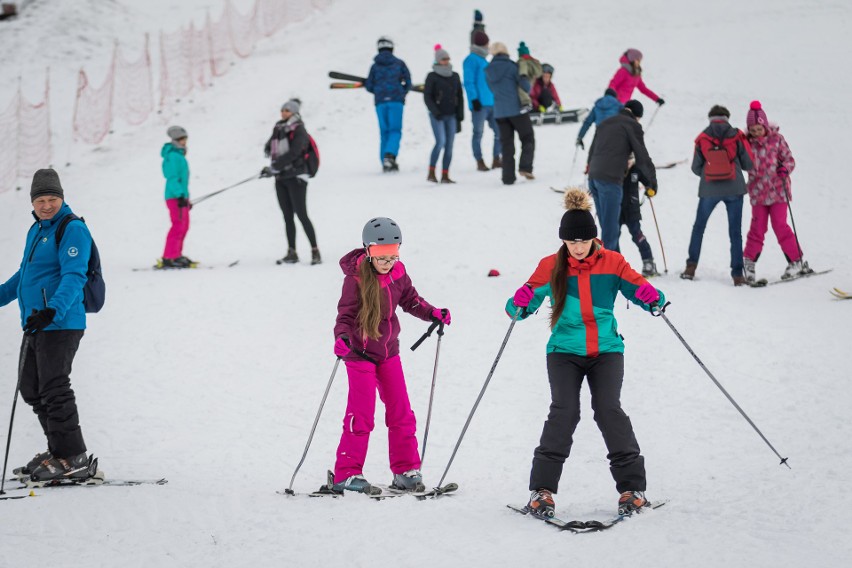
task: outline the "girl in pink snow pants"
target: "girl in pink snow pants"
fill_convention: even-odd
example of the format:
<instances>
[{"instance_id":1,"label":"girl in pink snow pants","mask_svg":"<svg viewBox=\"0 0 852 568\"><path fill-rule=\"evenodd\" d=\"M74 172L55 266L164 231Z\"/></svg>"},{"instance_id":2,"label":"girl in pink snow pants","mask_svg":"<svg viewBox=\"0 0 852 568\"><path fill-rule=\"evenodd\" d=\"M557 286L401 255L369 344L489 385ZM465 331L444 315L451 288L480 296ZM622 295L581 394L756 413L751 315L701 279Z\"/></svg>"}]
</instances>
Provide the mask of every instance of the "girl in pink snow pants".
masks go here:
<instances>
[{"instance_id":1,"label":"girl in pink snow pants","mask_svg":"<svg viewBox=\"0 0 852 568\"><path fill-rule=\"evenodd\" d=\"M394 475L392 486L404 490L424 490L416 434L416 420L410 404L399 355L399 322L395 312L397 306L414 316L426 321L439 319L448 325L450 321L449 311L435 308L419 296L399 258L401 235L398 225L389 218L375 218L368 222L361 235L364 247L353 250L339 261L345 275L334 332L335 336L334 353L344 360L349 380L348 401L335 465L333 490L339 492L346 490L375 494L382 491L367 482L362 474L370 435L373 429L377 391L386 408L385 421L388 431L390 469Z\"/></svg>"}]
</instances>

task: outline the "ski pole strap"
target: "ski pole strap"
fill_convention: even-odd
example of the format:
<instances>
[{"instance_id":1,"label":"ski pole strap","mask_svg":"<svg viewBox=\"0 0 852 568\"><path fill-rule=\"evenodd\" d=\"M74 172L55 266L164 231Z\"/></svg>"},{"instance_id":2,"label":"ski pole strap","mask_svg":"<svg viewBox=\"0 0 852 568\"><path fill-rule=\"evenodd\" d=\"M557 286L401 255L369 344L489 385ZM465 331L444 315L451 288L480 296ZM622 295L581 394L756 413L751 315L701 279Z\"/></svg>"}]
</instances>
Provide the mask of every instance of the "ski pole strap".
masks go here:
<instances>
[{"instance_id":1,"label":"ski pole strap","mask_svg":"<svg viewBox=\"0 0 852 568\"><path fill-rule=\"evenodd\" d=\"M654 303L650 305L650 311L651 315L655 317L659 317L664 314L666 309L672 302L666 302L661 308L658 302L654 302Z\"/></svg>"},{"instance_id":2,"label":"ski pole strap","mask_svg":"<svg viewBox=\"0 0 852 568\"><path fill-rule=\"evenodd\" d=\"M432 332L437 328L439 328L438 335L442 336L444 333L443 329L444 325L442 321L436 318L433 318L432 322L427 331L412 345L410 349L413 351L417 349L427 338L431 336Z\"/></svg>"},{"instance_id":3,"label":"ski pole strap","mask_svg":"<svg viewBox=\"0 0 852 568\"><path fill-rule=\"evenodd\" d=\"M367 355L365 351L357 351L353 350L352 352L354 353L361 358L375 365L378 365L378 362L369 356Z\"/></svg>"}]
</instances>

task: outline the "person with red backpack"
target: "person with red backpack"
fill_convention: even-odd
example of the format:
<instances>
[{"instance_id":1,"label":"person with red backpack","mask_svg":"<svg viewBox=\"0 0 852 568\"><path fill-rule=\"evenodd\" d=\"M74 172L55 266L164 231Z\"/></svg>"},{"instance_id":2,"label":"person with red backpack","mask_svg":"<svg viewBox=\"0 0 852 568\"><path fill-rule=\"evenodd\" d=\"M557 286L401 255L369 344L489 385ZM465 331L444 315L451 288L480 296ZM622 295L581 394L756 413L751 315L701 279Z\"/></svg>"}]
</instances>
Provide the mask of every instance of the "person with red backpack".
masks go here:
<instances>
[{"instance_id":1,"label":"person with red backpack","mask_svg":"<svg viewBox=\"0 0 852 568\"><path fill-rule=\"evenodd\" d=\"M316 165L311 158L317 156L300 115L300 99L294 98L287 101L281 108L281 120L276 123L271 136L265 146L265 155L271 159L271 166L263 168L259 177L275 177L275 184L278 201L283 213L288 244L288 253L275 264L297 264L299 260L296 250L296 231L294 215L298 217L311 245L312 256L311 265L321 264L321 259L313 225L307 214L306 203L308 180L315 172Z\"/></svg>"},{"instance_id":2,"label":"person with red backpack","mask_svg":"<svg viewBox=\"0 0 852 568\"><path fill-rule=\"evenodd\" d=\"M742 231L742 219L743 197L747 191L743 171L753 169L751 150L743 132L729 125L730 111L722 105L714 105L708 113L710 125L696 138L692 171L700 177L699 190L699 202L688 251L688 258L681 278L690 280L694 278L700 254L704 232L710 216L718 203L724 203L727 210L731 260L731 274L735 286L747 284L743 272Z\"/></svg>"}]
</instances>

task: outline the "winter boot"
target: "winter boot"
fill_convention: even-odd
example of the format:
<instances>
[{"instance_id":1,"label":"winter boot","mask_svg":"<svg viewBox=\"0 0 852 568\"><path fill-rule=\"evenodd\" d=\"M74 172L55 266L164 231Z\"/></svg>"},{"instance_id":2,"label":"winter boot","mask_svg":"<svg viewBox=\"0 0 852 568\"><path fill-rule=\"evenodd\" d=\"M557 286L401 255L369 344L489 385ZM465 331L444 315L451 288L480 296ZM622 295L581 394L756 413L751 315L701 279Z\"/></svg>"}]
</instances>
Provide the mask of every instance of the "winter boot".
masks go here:
<instances>
[{"instance_id":1,"label":"winter boot","mask_svg":"<svg viewBox=\"0 0 852 568\"><path fill-rule=\"evenodd\" d=\"M418 492L425 491L425 486L422 481L422 475L420 471L421 470L413 469L400 474L394 474L393 480L390 486L393 488L406 491Z\"/></svg>"},{"instance_id":2,"label":"winter boot","mask_svg":"<svg viewBox=\"0 0 852 568\"><path fill-rule=\"evenodd\" d=\"M26 465L13 469L13 474L19 477L29 477L32 473L42 462L51 458L53 456L49 450L44 452L36 454Z\"/></svg>"},{"instance_id":3,"label":"winter boot","mask_svg":"<svg viewBox=\"0 0 852 568\"><path fill-rule=\"evenodd\" d=\"M86 479L92 476L93 472L89 471L90 460L85 452L68 458L58 458L53 456L43 461L31 472L31 479L34 481L47 481L63 479Z\"/></svg>"},{"instance_id":4,"label":"winter boot","mask_svg":"<svg viewBox=\"0 0 852 568\"><path fill-rule=\"evenodd\" d=\"M430 166L428 171L427 180L427 181L435 183L439 183L435 173L435 168L434 166Z\"/></svg>"},{"instance_id":5,"label":"winter boot","mask_svg":"<svg viewBox=\"0 0 852 568\"><path fill-rule=\"evenodd\" d=\"M734 276L732 277L734 285L735 286L742 286L747 284L747 280L745 276Z\"/></svg>"},{"instance_id":6,"label":"winter boot","mask_svg":"<svg viewBox=\"0 0 852 568\"><path fill-rule=\"evenodd\" d=\"M643 259L643 265L641 273L643 277L650 277L659 276L659 273L657 271L655 263L653 257L647 259Z\"/></svg>"},{"instance_id":7,"label":"winter boot","mask_svg":"<svg viewBox=\"0 0 852 568\"><path fill-rule=\"evenodd\" d=\"M693 280L694 278L697 267L697 263L691 263L687 262L686 268L680 275L681 279L689 280Z\"/></svg>"},{"instance_id":8,"label":"winter boot","mask_svg":"<svg viewBox=\"0 0 852 568\"><path fill-rule=\"evenodd\" d=\"M756 281L756 261L745 257L743 259L743 274L746 284L754 285Z\"/></svg>"},{"instance_id":9,"label":"winter boot","mask_svg":"<svg viewBox=\"0 0 852 568\"><path fill-rule=\"evenodd\" d=\"M618 503L618 514L620 515L629 516L643 507L649 505L642 491L625 491L620 495Z\"/></svg>"},{"instance_id":10,"label":"winter boot","mask_svg":"<svg viewBox=\"0 0 852 568\"><path fill-rule=\"evenodd\" d=\"M521 170L518 171L519 175L520 175L528 180L534 180L535 178L532 172Z\"/></svg>"},{"instance_id":11,"label":"winter boot","mask_svg":"<svg viewBox=\"0 0 852 568\"><path fill-rule=\"evenodd\" d=\"M490 171L490 170L483 159L478 159L477 162L477 171Z\"/></svg>"},{"instance_id":12,"label":"winter boot","mask_svg":"<svg viewBox=\"0 0 852 568\"><path fill-rule=\"evenodd\" d=\"M500 156L494 156L491 168L494 169L501 169L502 167L502 161Z\"/></svg>"},{"instance_id":13,"label":"winter boot","mask_svg":"<svg viewBox=\"0 0 852 568\"><path fill-rule=\"evenodd\" d=\"M532 492L530 498L527 508L532 514L542 517L554 517L555 513L555 505L551 491L544 489L540 489Z\"/></svg>"},{"instance_id":14,"label":"winter boot","mask_svg":"<svg viewBox=\"0 0 852 568\"><path fill-rule=\"evenodd\" d=\"M445 184L452 184L457 183L449 178L448 170L442 170L442 176L440 182L440 183Z\"/></svg>"},{"instance_id":15,"label":"winter boot","mask_svg":"<svg viewBox=\"0 0 852 568\"><path fill-rule=\"evenodd\" d=\"M333 484L331 490L337 493L343 493L344 491L350 491L364 493L370 495L377 495L382 493L381 488L371 485L361 474L352 476L341 482Z\"/></svg>"},{"instance_id":16,"label":"winter boot","mask_svg":"<svg viewBox=\"0 0 852 568\"><path fill-rule=\"evenodd\" d=\"M311 250L311 254L312 256L311 261L311 265L314 265L321 264L322 260L318 248L314 247Z\"/></svg>"},{"instance_id":17,"label":"winter boot","mask_svg":"<svg viewBox=\"0 0 852 568\"><path fill-rule=\"evenodd\" d=\"M801 259L797 261L790 261L784 272L781 276L781 280L788 280L798 276L803 273L804 264Z\"/></svg>"},{"instance_id":18,"label":"winter boot","mask_svg":"<svg viewBox=\"0 0 852 568\"><path fill-rule=\"evenodd\" d=\"M286 256L278 260L276 260L276 264L280 265L281 264L293 264L298 263L299 259L295 249L289 248Z\"/></svg>"}]
</instances>

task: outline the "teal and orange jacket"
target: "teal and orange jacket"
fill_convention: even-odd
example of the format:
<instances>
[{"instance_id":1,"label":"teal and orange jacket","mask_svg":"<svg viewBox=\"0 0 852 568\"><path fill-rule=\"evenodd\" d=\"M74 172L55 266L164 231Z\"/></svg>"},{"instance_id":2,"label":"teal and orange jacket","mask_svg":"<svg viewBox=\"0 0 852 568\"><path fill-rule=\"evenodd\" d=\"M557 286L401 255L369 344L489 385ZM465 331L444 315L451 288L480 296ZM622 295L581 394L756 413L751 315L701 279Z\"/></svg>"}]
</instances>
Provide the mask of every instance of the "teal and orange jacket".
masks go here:
<instances>
[{"instance_id":1,"label":"teal and orange jacket","mask_svg":"<svg viewBox=\"0 0 852 568\"><path fill-rule=\"evenodd\" d=\"M566 304L547 344L547 353L557 352L589 357L595 357L602 353L624 353L624 343L618 331L613 309L619 291L628 299L649 312L650 307L634 297L636 290L647 281L629 265L620 253L604 249L597 240L589 256L579 261L569 256ZM547 296L553 301L549 280L558 256L554 254L542 259L528 282L534 291L534 296L527 308L521 312L519 319L524 319L536 311ZM506 312L513 316L518 308L510 297L506 306ZM660 306L665 305L665 297L660 290Z\"/></svg>"}]
</instances>

